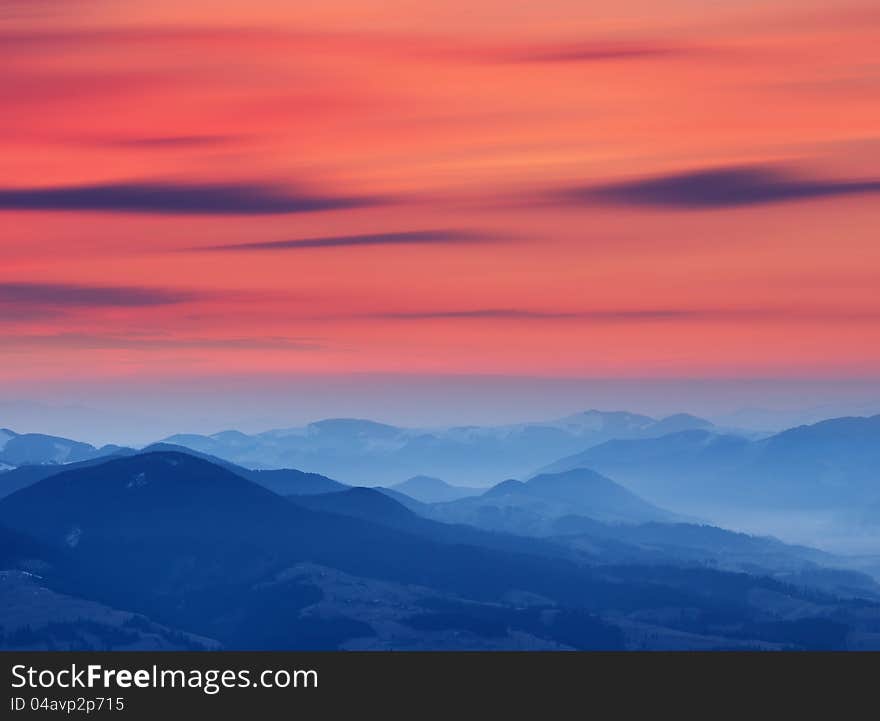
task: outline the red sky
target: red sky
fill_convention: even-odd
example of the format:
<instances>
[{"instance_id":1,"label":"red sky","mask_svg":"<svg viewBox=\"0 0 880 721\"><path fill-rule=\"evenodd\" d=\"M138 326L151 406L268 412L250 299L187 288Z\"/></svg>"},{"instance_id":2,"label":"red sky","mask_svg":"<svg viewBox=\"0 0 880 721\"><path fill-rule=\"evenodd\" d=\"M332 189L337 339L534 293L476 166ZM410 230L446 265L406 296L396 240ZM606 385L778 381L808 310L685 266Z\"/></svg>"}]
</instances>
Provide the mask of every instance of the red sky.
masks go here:
<instances>
[{"instance_id":1,"label":"red sky","mask_svg":"<svg viewBox=\"0 0 880 721\"><path fill-rule=\"evenodd\" d=\"M870 3L545 0L539 3L481 0L294 3L268 0L114 2L108 0L0 1L0 224L0 359L5 387L111 378L144 381L191 375L381 372L650 377L876 376L880 355L880 247L877 242L880 201L880 64L877 57L879 12Z\"/></svg>"}]
</instances>

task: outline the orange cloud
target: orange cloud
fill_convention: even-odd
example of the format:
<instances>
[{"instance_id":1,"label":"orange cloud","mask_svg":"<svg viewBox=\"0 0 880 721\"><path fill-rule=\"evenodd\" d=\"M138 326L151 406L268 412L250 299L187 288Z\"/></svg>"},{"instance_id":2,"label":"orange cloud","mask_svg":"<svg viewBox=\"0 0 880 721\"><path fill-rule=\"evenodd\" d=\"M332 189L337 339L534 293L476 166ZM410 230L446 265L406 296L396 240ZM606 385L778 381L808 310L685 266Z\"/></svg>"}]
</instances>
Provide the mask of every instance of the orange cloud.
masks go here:
<instances>
[{"instance_id":1,"label":"orange cloud","mask_svg":"<svg viewBox=\"0 0 880 721\"><path fill-rule=\"evenodd\" d=\"M174 373L363 372L525 373L543 375L760 375L795 372L830 375L875 369L880 359L875 334L880 255L876 242L880 107L870 89L879 82L870 7L774 1L757 8L629 1L613 5L565 0L517 5L494 0L415 6L408 2L291 4L259 0L127 3L87 0L73 13L52 2L0 15L0 149L5 161L0 193L0 288L6 288L1 352L11 378L60 378L68 373L171 377ZM83 302L87 288L128 289L130 303ZM144 288L174 289L186 302L132 302Z\"/></svg>"}]
</instances>

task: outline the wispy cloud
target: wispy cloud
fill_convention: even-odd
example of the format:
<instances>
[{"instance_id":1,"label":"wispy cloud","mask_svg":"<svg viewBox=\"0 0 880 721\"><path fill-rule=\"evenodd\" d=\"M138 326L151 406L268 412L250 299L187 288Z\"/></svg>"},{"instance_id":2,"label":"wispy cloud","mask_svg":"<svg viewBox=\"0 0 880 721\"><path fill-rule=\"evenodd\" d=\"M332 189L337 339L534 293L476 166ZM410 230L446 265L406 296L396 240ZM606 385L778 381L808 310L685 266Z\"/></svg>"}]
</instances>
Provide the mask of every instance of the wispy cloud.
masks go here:
<instances>
[{"instance_id":1,"label":"wispy cloud","mask_svg":"<svg viewBox=\"0 0 880 721\"><path fill-rule=\"evenodd\" d=\"M493 52L495 59L507 62L534 63L583 63L638 59L680 55L694 52L693 48L648 42L608 42L587 41L578 43L564 43L515 47Z\"/></svg>"},{"instance_id":2,"label":"wispy cloud","mask_svg":"<svg viewBox=\"0 0 880 721\"><path fill-rule=\"evenodd\" d=\"M562 311L547 311L511 308L480 308L476 309L443 309L416 311L393 311L371 314L365 317L387 320L477 319L502 319L525 320L564 319L581 317L582 314Z\"/></svg>"},{"instance_id":3,"label":"wispy cloud","mask_svg":"<svg viewBox=\"0 0 880 721\"><path fill-rule=\"evenodd\" d=\"M123 349L142 350L189 349L246 350L255 349L297 351L310 351L323 349L323 345L314 338L293 338L272 336L236 337L188 337L129 335L107 335L87 333L57 333L53 334L23 334L4 337L4 347L16 346L24 349L43 348L56 348L90 350L106 350Z\"/></svg>"},{"instance_id":4,"label":"wispy cloud","mask_svg":"<svg viewBox=\"0 0 880 721\"><path fill-rule=\"evenodd\" d=\"M838 180L802 177L765 166L738 166L699 170L613 183L575 187L563 190L553 195L557 200L577 204L607 203L623 205L696 210L726 208L880 192L880 179Z\"/></svg>"},{"instance_id":5,"label":"wispy cloud","mask_svg":"<svg viewBox=\"0 0 880 721\"><path fill-rule=\"evenodd\" d=\"M786 320L801 320L812 321L823 320L860 321L880 319L880 312L869 309L852 310L846 309L766 307L748 308L685 308L566 310L549 310L518 308L434 309L415 311L391 311L366 314L354 317L366 319L411 321L428 320L479 320L484 319L533 321L568 320L604 323L688 322L744 321L752 322Z\"/></svg>"},{"instance_id":6,"label":"wispy cloud","mask_svg":"<svg viewBox=\"0 0 880 721\"><path fill-rule=\"evenodd\" d=\"M517 308L480 308L476 309L442 309L418 311L395 311L372 314L367 317L389 320L473 319L524 320L588 320L600 322L650 321L655 320L688 319L705 316L707 310L675 309L637 309L629 310L623 309L572 311L541 310Z\"/></svg>"},{"instance_id":7,"label":"wispy cloud","mask_svg":"<svg viewBox=\"0 0 880 721\"><path fill-rule=\"evenodd\" d=\"M155 25L148 26L23 29L0 32L0 42L7 52L29 52L69 46L112 47L203 46L214 50L221 42L223 47L252 53L273 52L278 49L356 55L394 55L402 57L440 57L447 60L521 63L596 62L678 55L692 53L700 48L659 38L631 37L585 37L580 40L563 40L539 42L506 42L502 39L485 38L477 40L443 34L373 31L311 30L261 26L232 26L199 24L177 26Z\"/></svg>"},{"instance_id":8,"label":"wispy cloud","mask_svg":"<svg viewBox=\"0 0 880 721\"><path fill-rule=\"evenodd\" d=\"M236 184L110 183L90 185L0 189L0 209L154 213L171 214L239 214L250 215L296 213L349 208L377 204L383 201L376 198L323 195L292 191L268 185Z\"/></svg>"},{"instance_id":9,"label":"wispy cloud","mask_svg":"<svg viewBox=\"0 0 880 721\"><path fill-rule=\"evenodd\" d=\"M139 149L166 149L210 147L232 144L243 140L245 136L235 135L170 135L163 136L123 138L100 141L101 145Z\"/></svg>"},{"instance_id":10,"label":"wispy cloud","mask_svg":"<svg viewBox=\"0 0 880 721\"><path fill-rule=\"evenodd\" d=\"M465 230L447 229L425 230L315 237L300 239L206 246L190 248L187 250L210 252L237 251L255 251L296 250L322 248L398 245L436 245L487 242L495 238L491 234Z\"/></svg>"},{"instance_id":11,"label":"wispy cloud","mask_svg":"<svg viewBox=\"0 0 880 721\"><path fill-rule=\"evenodd\" d=\"M189 291L131 286L104 286L58 283L0 282L0 305L29 308L70 307L98 308L103 307L148 307L181 303L194 299L196 294Z\"/></svg>"}]
</instances>

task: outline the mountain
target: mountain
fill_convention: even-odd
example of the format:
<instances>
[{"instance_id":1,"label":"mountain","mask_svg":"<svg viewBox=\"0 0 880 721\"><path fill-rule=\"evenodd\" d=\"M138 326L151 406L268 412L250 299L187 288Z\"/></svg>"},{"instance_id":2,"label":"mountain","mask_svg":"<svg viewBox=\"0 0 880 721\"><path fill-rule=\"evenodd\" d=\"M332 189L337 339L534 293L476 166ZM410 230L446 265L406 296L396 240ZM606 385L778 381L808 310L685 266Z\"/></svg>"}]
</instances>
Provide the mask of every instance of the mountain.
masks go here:
<instances>
[{"instance_id":1,"label":"mountain","mask_svg":"<svg viewBox=\"0 0 880 721\"><path fill-rule=\"evenodd\" d=\"M80 461L113 454L119 446L105 446L99 449L89 444L60 437L34 433L20 434L5 428L0 430L0 463L15 466L30 464L60 464Z\"/></svg>"},{"instance_id":2,"label":"mountain","mask_svg":"<svg viewBox=\"0 0 880 721\"><path fill-rule=\"evenodd\" d=\"M0 524L59 555L61 561L49 562L40 583L59 604L90 602L95 615L122 608L144 620L120 621L126 629L134 624L163 644L156 626L219 642L228 648L476 648L836 648L871 645L870 624L880 608L863 598L851 602L760 576L661 563L592 565L580 560L577 549L546 551L554 542L512 537L421 520L390 504L388 496L365 488L287 500L219 465L186 453L160 451L115 458L96 465L64 470L0 500ZM642 511L646 508L595 477L578 474L570 479L533 479L532 495L569 501L570 485L578 481L609 507ZM85 647L91 626L87 618L82 624L47 631L54 644L69 638L69 647ZM6 627L11 605L0 605L0 625ZM521 551L489 546L517 542ZM148 643L122 634L123 643Z\"/></svg>"},{"instance_id":3,"label":"mountain","mask_svg":"<svg viewBox=\"0 0 880 721\"><path fill-rule=\"evenodd\" d=\"M433 503L457 500L464 497L478 495L486 490L482 488L475 488L456 486L451 485L440 479L427 476L415 476L405 481L391 486L392 490L402 493L418 501L425 503Z\"/></svg>"},{"instance_id":4,"label":"mountain","mask_svg":"<svg viewBox=\"0 0 880 721\"><path fill-rule=\"evenodd\" d=\"M0 499L49 477L66 471L89 467L103 463L115 457L124 457L138 452L132 449L120 448L113 453L83 461L61 464L23 465L0 474Z\"/></svg>"},{"instance_id":5,"label":"mountain","mask_svg":"<svg viewBox=\"0 0 880 721\"><path fill-rule=\"evenodd\" d=\"M466 544L513 552L559 558L587 560L594 564L633 563L704 565L724 570L769 576L807 588L818 589L844 597L880 599L880 585L869 575L851 566L847 559L805 547L786 544L774 538L754 536L705 525L678 523L610 524L582 516L562 516L549 525L546 539L526 538L510 534L483 530L467 525L443 523L419 516L383 493L385 489L353 488L344 492L307 496L291 496L290 501L312 509L357 517L447 544Z\"/></svg>"},{"instance_id":6,"label":"mountain","mask_svg":"<svg viewBox=\"0 0 880 721\"><path fill-rule=\"evenodd\" d=\"M247 469L224 460L180 446L164 443L151 444L141 451L117 446L112 454L84 461L62 465L24 465L4 473L0 474L0 498L54 475L69 470L88 467L99 464L111 458L123 457L152 452L181 452L211 462L273 491L281 495L290 494L296 495L326 493L348 489L347 485L318 474L308 473L292 469L258 470Z\"/></svg>"},{"instance_id":7,"label":"mountain","mask_svg":"<svg viewBox=\"0 0 880 721\"><path fill-rule=\"evenodd\" d=\"M679 413L664 418L651 425L650 430L652 436L659 436L679 432L691 430L702 430L715 429L711 422L693 415L684 413Z\"/></svg>"},{"instance_id":8,"label":"mountain","mask_svg":"<svg viewBox=\"0 0 880 721\"><path fill-rule=\"evenodd\" d=\"M221 467L184 453L158 452L111 460L101 465L62 472L15 493L0 502L0 519L9 527L68 553L80 568L76 581L66 581L65 591L143 613L173 627L182 627L237 647L265 647L270 638L281 647L302 647L303 638L319 647L333 646L349 635L369 634L369 626L342 618L332 625L295 614L321 597L300 583L268 583L289 567L307 561L367 577L428 586L487 600L500 597L509 587L530 587L557 597L573 599L576 585L591 582L584 572L563 562L452 544L440 544L348 516L312 511L289 501Z\"/></svg>"},{"instance_id":9,"label":"mountain","mask_svg":"<svg viewBox=\"0 0 880 721\"><path fill-rule=\"evenodd\" d=\"M752 452L753 444L746 438L718 434L704 430L689 430L649 439L613 440L559 460L543 468L542 472L554 473L570 471L579 468L588 468L612 475L631 488L650 497L665 497L675 499L691 490L691 485L699 479L707 480L740 467Z\"/></svg>"},{"instance_id":10,"label":"mountain","mask_svg":"<svg viewBox=\"0 0 880 721\"><path fill-rule=\"evenodd\" d=\"M555 520L564 516L577 515L608 523L643 523L649 521L672 521L681 519L674 514L652 505L608 478L587 469L575 469L564 473L538 475L526 482L510 480L498 484L479 496L460 499L456 501L430 505L428 512L430 517L447 522L464 523L487 529L532 536L541 536L550 534Z\"/></svg>"},{"instance_id":11,"label":"mountain","mask_svg":"<svg viewBox=\"0 0 880 721\"><path fill-rule=\"evenodd\" d=\"M550 540L585 553L595 553L599 548L604 557L641 562L666 563L697 563L725 570L766 575L801 586L819 589L841 596L880 599L880 586L871 575L862 571L860 562L807 547L785 543L775 538L741 533L703 524L650 522L636 525L606 524L581 516L567 516L558 519L553 525Z\"/></svg>"},{"instance_id":12,"label":"mountain","mask_svg":"<svg viewBox=\"0 0 880 721\"><path fill-rule=\"evenodd\" d=\"M76 570L67 550L39 541L25 533L0 526L0 649L5 650L206 650L218 647L217 642L189 634L154 623L145 617L51 589L47 586L70 580Z\"/></svg>"},{"instance_id":13,"label":"mountain","mask_svg":"<svg viewBox=\"0 0 880 721\"><path fill-rule=\"evenodd\" d=\"M484 530L469 525L440 522L413 511L386 493L388 489L356 487L342 492L305 496L288 496L292 503L311 509L358 518L444 544L469 545L514 553L567 559L598 560L595 555L580 551L574 552L565 544L550 543L544 540ZM423 512L427 506L420 503L420 508Z\"/></svg>"},{"instance_id":14,"label":"mountain","mask_svg":"<svg viewBox=\"0 0 880 721\"><path fill-rule=\"evenodd\" d=\"M172 651L186 650L195 651L216 650L220 645L216 641L190 634L158 624L143 616L54 591L46 587L40 577L23 571L0 571L0 605L3 623L0 629L0 650L37 650L66 651L70 650L125 651L157 650Z\"/></svg>"},{"instance_id":15,"label":"mountain","mask_svg":"<svg viewBox=\"0 0 880 721\"><path fill-rule=\"evenodd\" d=\"M242 477L252 481L281 495L305 495L335 492L351 488L348 485L315 473L311 473L289 468L266 470L245 468L211 455L168 443L157 443L146 447L142 452L172 451L190 454L225 468ZM226 432L230 434L238 432Z\"/></svg>"},{"instance_id":16,"label":"mountain","mask_svg":"<svg viewBox=\"0 0 880 721\"><path fill-rule=\"evenodd\" d=\"M390 497L374 489L362 487L354 487L344 491L304 496L289 495L290 500L301 507L364 519L384 525L411 530L417 527L423 520L404 506Z\"/></svg>"},{"instance_id":17,"label":"mountain","mask_svg":"<svg viewBox=\"0 0 880 721\"><path fill-rule=\"evenodd\" d=\"M577 468L589 468L612 475L628 487L654 501L686 508L693 514L710 507L799 510L854 510L880 501L877 471L880 466L880 415L866 418L839 418L794 428L757 440L703 430L689 430L652 439L613 440L557 461L543 469L556 472Z\"/></svg>"},{"instance_id":18,"label":"mountain","mask_svg":"<svg viewBox=\"0 0 880 721\"><path fill-rule=\"evenodd\" d=\"M354 516L446 543L470 544L504 550L566 558L577 558L598 564L629 562L650 563L698 563L739 572L758 573L843 595L880 599L880 586L862 570L863 564L808 547L788 544L771 537L750 535L703 524L677 522L609 523L578 515L561 516L544 525L546 537L539 539L486 530L463 524L452 524L431 520L431 504L419 504L411 509L388 495L388 489L353 488L345 492L308 496L290 496L291 501L313 509ZM487 496L506 493L505 488L523 485L516 480L497 485Z\"/></svg>"},{"instance_id":19,"label":"mountain","mask_svg":"<svg viewBox=\"0 0 880 721\"><path fill-rule=\"evenodd\" d=\"M248 470L243 475L250 480L281 495L310 495L344 491L351 486L315 473L309 473L293 469L276 469L274 470Z\"/></svg>"},{"instance_id":20,"label":"mountain","mask_svg":"<svg viewBox=\"0 0 880 721\"><path fill-rule=\"evenodd\" d=\"M226 431L208 436L185 434L168 437L166 442L183 446L253 468L294 467L367 485L386 485L404 482L415 475L449 479L456 485L485 484L487 478L516 477L558 458L611 439L654 437L675 430L712 427L708 421L684 413L659 420L633 413L591 410L555 420L486 427L468 426L429 429L400 427L359 419L328 419L297 428L271 430L255 435Z\"/></svg>"},{"instance_id":21,"label":"mountain","mask_svg":"<svg viewBox=\"0 0 880 721\"><path fill-rule=\"evenodd\" d=\"M394 500L417 515L426 516L426 510L430 504L426 504L398 491L380 486L376 486L371 489Z\"/></svg>"}]
</instances>

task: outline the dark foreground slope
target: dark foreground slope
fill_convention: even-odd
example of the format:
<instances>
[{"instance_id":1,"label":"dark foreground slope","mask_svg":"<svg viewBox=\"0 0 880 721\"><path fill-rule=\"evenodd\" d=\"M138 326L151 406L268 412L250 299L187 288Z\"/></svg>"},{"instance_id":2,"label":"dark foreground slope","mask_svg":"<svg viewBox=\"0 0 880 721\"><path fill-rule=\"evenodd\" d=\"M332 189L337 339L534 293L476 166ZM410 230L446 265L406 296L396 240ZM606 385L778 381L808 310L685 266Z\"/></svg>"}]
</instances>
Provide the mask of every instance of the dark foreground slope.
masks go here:
<instances>
[{"instance_id":1,"label":"dark foreground slope","mask_svg":"<svg viewBox=\"0 0 880 721\"><path fill-rule=\"evenodd\" d=\"M127 457L142 453L161 452L182 452L215 464L279 494L303 495L325 493L344 490L349 487L345 484L315 473L309 473L294 469L253 470L185 447L164 443L151 444L140 452L132 448L116 447L112 454L82 461L60 464L27 464L0 474L0 498L52 476L71 470L75 470L100 464L112 459Z\"/></svg>"},{"instance_id":2,"label":"dark foreground slope","mask_svg":"<svg viewBox=\"0 0 880 721\"><path fill-rule=\"evenodd\" d=\"M45 560L44 581L54 592L143 615L153 623L242 648L512 648L723 647L798 648L870 646L879 608L866 601L840 601L758 576L662 566L591 566L561 557L529 553L526 540L520 552L486 547L473 535L467 544L444 541L372 520L305 508L214 464L182 453L158 452L128 457L55 475L0 501L0 523L63 556L63 561Z\"/></svg>"}]
</instances>

